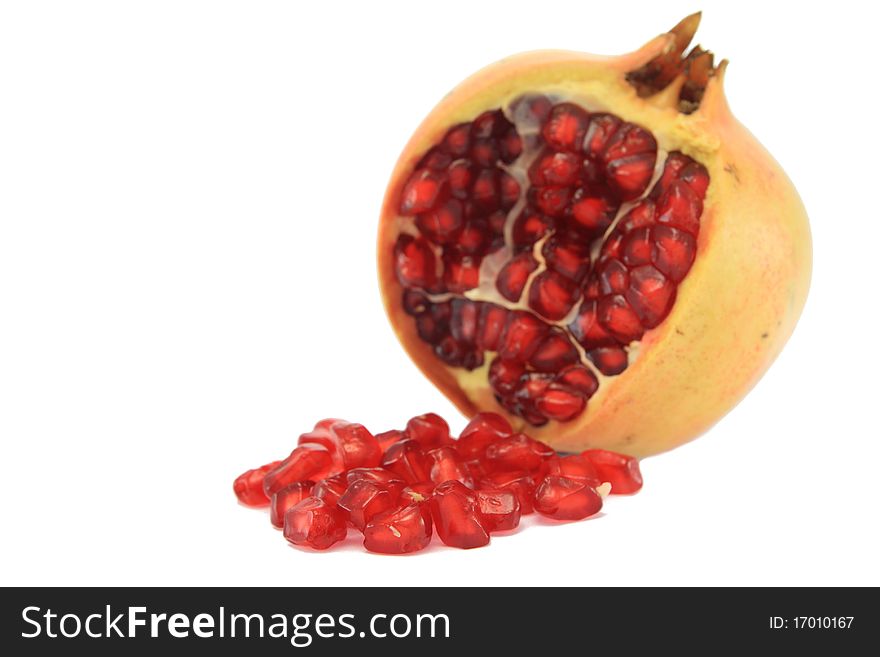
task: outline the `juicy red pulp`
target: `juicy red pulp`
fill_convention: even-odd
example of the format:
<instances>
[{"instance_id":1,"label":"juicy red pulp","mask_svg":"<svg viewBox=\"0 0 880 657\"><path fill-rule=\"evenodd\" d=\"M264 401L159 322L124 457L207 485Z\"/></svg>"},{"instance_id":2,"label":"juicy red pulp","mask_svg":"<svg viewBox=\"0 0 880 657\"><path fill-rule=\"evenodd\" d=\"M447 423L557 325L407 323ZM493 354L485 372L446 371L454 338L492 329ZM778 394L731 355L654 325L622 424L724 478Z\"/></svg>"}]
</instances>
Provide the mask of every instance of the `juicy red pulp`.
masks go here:
<instances>
[{"instance_id":1,"label":"juicy red pulp","mask_svg":"<svg viewBox=\"0 0 880 657\"><path fill-rule=\"evenodd\" d=\"M417 334L447 366L474 370L489 361L487 379L501 407L538 427L549 420L570 421L581 414L600 385L596 372L612 377L627 369L630 347L669 315L678 288L694 261L708 178L707 169L684 154L672 151L658 167L658 143L648 130L607 113L592 113L571 102L554 103L545 96L528 94L503 109L486 111L471 122L454 126L419 160L400 195L401 232L394 246L394 273L404 289L403 307L414 318Z\"/></svg>"},{"instance_id":2,"label":"juicy red pulp","mask_svg":"<svg viewBox=\"0 0 880 657\"><path fill-rule=\"evenodd\" d=\"M300 436L296 447L287 458L244 473L233 484L234 493L243 504L254 507L270 505L270 523L283 530L285 538L293 544L323 550L345 539L350 526L363 534L363 546L372 553L401 554L421 550L429 544L435 531L442 543L459 548L474 548L489 544L491 534L516 529L522 516L536 512L556 520L573 521L596 515L602 508L602 497L609 493L636 493L643 484L637 460L631 457L601 450L589 450L578 455L560 456L549 446L522 433L515 433L506 418L494 413L477 413L457 440L451 436L447 422L431 412L411 419L404 430L372 435L363 425L330 419L317 423L313 430Z\"/></svg>"}]
</instances>

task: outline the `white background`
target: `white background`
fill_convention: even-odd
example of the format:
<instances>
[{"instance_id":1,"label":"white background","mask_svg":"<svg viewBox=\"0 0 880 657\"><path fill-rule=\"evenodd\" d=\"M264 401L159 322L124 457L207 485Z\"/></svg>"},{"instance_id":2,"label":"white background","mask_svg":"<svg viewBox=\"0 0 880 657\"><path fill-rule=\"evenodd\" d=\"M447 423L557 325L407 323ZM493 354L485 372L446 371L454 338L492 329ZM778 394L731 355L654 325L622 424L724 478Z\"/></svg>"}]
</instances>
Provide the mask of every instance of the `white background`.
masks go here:
<instances>
[{"instance_id":1,"label":"white background","mask_svg":"<svg viewBox=\"0 0 880 657\"><path fill-rule=\"evenodd\" d=\"M375 432L401 426L410 415L432 410L447 416L457 432L466 422L418 373L397 344L381 309L374 271L374 243L379 206L390 171L409 134L444 93L477 68L516 51L550 46L612 54L633 49L699 7L696 2L422 2L418 3L154 2L4 2L0 11L0 395L1 584L221 585L452 584L878 585L878 379L878 126L876 112L876 18L868 4L705 3L699 42L731 60L727 81L731 106L793 177L811 216L816 261L811 295L800 325L778 362L745 401L701 440L643 463L646 489L636 497L611 499L602 518L563 526L530 526L479 551L438 548L405 559L363 553L357 543L319 555L290 548L262 514L236 505L230 482L240 471L288 453L297 435L323 416L360 420Z\"/></svg>"}]
</instances>

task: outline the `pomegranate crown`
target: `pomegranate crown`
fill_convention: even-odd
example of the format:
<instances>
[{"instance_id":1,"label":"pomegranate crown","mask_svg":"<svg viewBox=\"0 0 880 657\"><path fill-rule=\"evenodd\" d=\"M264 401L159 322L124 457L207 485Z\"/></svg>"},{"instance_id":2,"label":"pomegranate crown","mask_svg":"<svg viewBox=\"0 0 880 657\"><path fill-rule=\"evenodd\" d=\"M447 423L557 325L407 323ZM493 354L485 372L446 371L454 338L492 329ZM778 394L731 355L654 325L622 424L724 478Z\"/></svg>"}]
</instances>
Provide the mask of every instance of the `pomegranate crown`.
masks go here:
<instances>
[{"instance_id":1,"label":"pomegranate crown","mask_svg":"<svg viewBox=\"0 0 880 657\"><path fill-rule=\"evenodd\" d=\"M701 21L701 12L696 12L683 19L665 35L668 39L666 48L658 55L643 65L627 74L626 79L636 90L640 97L649 97L668 89L677 95L677 106L680 112L690 114L698 109L709 81L713 77L722 73L727 63L726 59L714 66L714 54L697 44L687 51Z\"/></svg>"}]
</instances>

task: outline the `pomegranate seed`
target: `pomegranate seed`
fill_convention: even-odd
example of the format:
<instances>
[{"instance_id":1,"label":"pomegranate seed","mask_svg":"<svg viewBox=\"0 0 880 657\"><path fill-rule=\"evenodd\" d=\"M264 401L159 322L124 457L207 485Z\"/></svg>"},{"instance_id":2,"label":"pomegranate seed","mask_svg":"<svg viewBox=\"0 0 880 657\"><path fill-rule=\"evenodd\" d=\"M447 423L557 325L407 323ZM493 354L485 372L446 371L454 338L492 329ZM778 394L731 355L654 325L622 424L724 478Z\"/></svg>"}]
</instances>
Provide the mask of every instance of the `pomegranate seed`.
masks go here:
<instances>
[{"instance_id":1,"label":"pomegranate seed","mask_svg":"<svg viewBox=\"0 0 880 657\"><path fill-rule=\"evenodd\" d=\"M616 230L618 234L618 240L621 239L623 234L640 228L655 225L656 207L653 201L649 200L644 200L633 206L627 214L622 217L621 221ZM606 248L603 247L603 253ZM619 256L616 253L614 257Z\"/></svg>"},{"instance_id":2,"label":"pomegranate seed","mask_svg":"<svg viewBox=\"0 0 880 657\"><path fill-rule=\"evenodd\" d=\"M497 358L490 365L489 376L489 382L494 391L500 395L505 396L513 393L518 385L522 376L525 372L525 366L519 361L509 359Z\"/></svg>"},{"instance_id":3,"label":"pomegranate seed","mask_svg":"<svg viewBox=\"0 0 880 657\"><path fill-rule=\"evenodd\" d=\"M572 197L572 190L567 187L535 187L531 188L529 196L531 202L537 210L546 215L558 218L564 216L567 208Z\"/></svg>"},{"instance_id":4,"label":"pomegranate seed","mask_svg":"<svg viewBox=\"0 0 880 657\"><path fill-rule=\"evenodd\" d=\"M656 210L658 223L682 229L694 236L699 233L699 219L702 213L702 202L695 192L685 183L677 181L672 183L666 191L659 197Z\"/></svg>"},{"instance_id":5,"label":"pomegranate seed","mask_svg":"<svg viewBox=\"0 0 880 657\"><path fill-rule=\"evenodd\" d=\"M489 543L489 535L482 523L477 505L475 493L457 481L448 481L436 487L430 502L433 521L441 541L447 545L464 549L480 547Z\"/></svg>"},{"instance_id":6,"label":"pomegranate seed","mask_svg":"<svg viewBox=\"0 0 880 657\"><path fill-rule=\"evenodd\" d=\"M522 311L509 312L507 323L500 339L498 353L502 358L522 361L526 361L535 350L546 333L548 329L547 325L532 314Z\"/></svg>"},{"instance_id":7,"label":"pomegranate seed","mask_svg":"<svg viewBox=\"0 0 880 657\"><path fill-rule=\"evenodd\" d=\"M323 478L328 472L332 465L332 460L329 452L321 446L307 444L294 449L289 456L276 467L265 474L263 481L263 489L266 496L270 497L279 490L296 482Z\"/></svg>"},{"instance_id":8,"label":"pomegranate seed","mask_svg":"<svg viewBox=\"0 0 880 657\"><path fill-rule=\"evenodd\" d=\"M443 255L444 269L444 281L449 292L459 294L478 286L479 278L480 258L461 254L454 251L447 250Z\"/></svg>"},{"instance_id":9,"label":"pomegranate seed","mask_svg":"<svg viewBox=\"0 0 880 657\"><path fill-rule=\"evenodd\" d=\"M510 491L477 491L475 495L480 516L483 525L488 532L508 531L514 529L519 525L521 514L521 505L516 495Z\"/></svg>"},{"instance_id":10,"label":"pomegranate seed","mask_svg":"<svg viewBox=\"0 0 880 657\"><path fill-rule=\"evenodd\" d=\"M588 114L580 107L571 103L561 103L554 106L543 128L542 133L545 140L550 147L557 150L576 152L581 151L589 120Z\"/></svg>"},{"instance_id":11,"label":"pomegranate seed","mask_svg":"<svg viewBox=\"0 0 880 657\"><path fill-rule=\"evenodd\" d=\"M598 478L611 484L611 492L615 494L631 494L637 492L642 488L643 482L638 462L635 458L606 450L594 449L582 453L594 466L598 474Z\"/></svg>"},{"instance_id":12,"label":"pomegranate seed","mask_svg":"<svg viewBox=\"0 0 880 657\"><path fill-rule=\"evenodd\" d=\"M317 482L312 490L312 496L323 500L329 505L336 506L339 500L346 491L349 484L345 473L342 473L326 478Z\"/></svg>"},{"instance_id":13,"label":"pomegranate seed","mask_svg":"<svg viewBox=\"0 0 880 657\"><path fill-rule=\"evenodd\" d=\"M487 463L492 470L523 470L529 472L537 471L545 460L555 456L555 451L545 444L533 439L521 432L492 443L486 448L485 457Z\"/></svg>"},{"instance_id":14,"label":"pomegranate seed","mask_svg":"<svg viewBox=\"0 0 880 657\"><path fill-rule=\"evenodd\" d=\"M463 459L467 461L482 458L486 448L494 442L513 434L512 428L508 421L501 415L489 412L483 412L475 415L463 430L456 444L456 448Z\"/></svg>"},{"instance_id":15,"label":"pomegranate seed","mask_svg":"<svg viewBox=\"0 0 880 657\"><path fill-rule=\"evenodd\" d=\"M419 444L410 438L396 443L389 447L382 460L382 466L397 475L410 484L429 480L429 466L425 455Z\"/></svg>"},{"instance_id":16,"label":"pomegranate seed","mask_svg":"<svg viewBox=\"0 0 880 657\"><path fill-rule=\"evenodd\" d=\"M395 249L395 272L398 280L404 287L412 287L429 288L433 286L436 280L436 259L434 253L423 238L414 238L409 235L401 235L398 239Z\"/></svg>"},{"instance_id":17,"label":"pomegranate seed","mask_svg":"<svg viewBox=\"0 0 880 657\"><path fill-rule=\"evenodd\" d=\"M575 454L562 457L555 457L545 462L541 470L542 479L547 476L555 475L575 479L582 480L592 487L595 488L603 483L599 476L595 467L589 459L582 454Z\"/></svg>"},{"instance_id":18,"label":"pomegranate seed","mask_svg":"<svg viewBox=\"0 0 880 657\"><path fill-rule=\"evenodd\" d=\"M602 345L615 342L599 321L597 301L591 300L583 302L576 317L568 326L569 330L575 339L583 346L589 348L598 345Z\"/></svg>"},{"instance_id":19,"label":"pomegranate seed","mask_svg":"<svg viewBox=\"0 0 880 657\"><path fill-rule=\"evenodd\" d=\"M579 290L575 282L553 270L547 270L537 275L532 281L529 291L529 305L534 311L551 320L560 320L567 316L578 299L579 295Z\"/></svg>"},{"instance_id":20,"label":"pomegranate seed","mask_svg":"<svg viewBox=\"0 0 880 657\"><path fill-rule=\"evenodd\" d=\"M454 480L458 481L469 487L473 487L473 480L464 463L461 459L457 450L449 445L430 450L426 455L430 464L429 478L435 485Z\"/></svg>"},{"instance_id":21,"label":"pomegranate seed","mask_svg":"<svg viewBox=\"0 0 880 657\"><path fill-rule=\"evenodd\" d=\"M427 312L417 317L416 322L417 331L421 339L431 344L438 344L449 332L449 322L451 315L451 304L448 302L443 303L429 304Z\"/></svg>"},{"instance_id":22,"label":"pomegranate seed","mask_svg":"<svg viewBox=\"0 0 880 657\"><path fill-rule=\"evenodd\" d=\"M554 328L541 342L529 359L529 365L539 372L557 372L565 366L579 361L580 357L577 351L563 331Z\"/></svg>"},{"instance_id":23,"label":"pomegranate seed","mask_svg":"<svg viewBox=\"0 0 880 657\"><path fill-rule=\"evenodd\" d=\"M404 432L397 430L392 430L377 434L376 433L375 437L383 453L392 445L397 442L406 438L407 437Z\"/></svg>"},{"instance_id":24,"label":"pomegranate seed","mask_svg":"<svg viewBox=\"0 0 880 657\"><path fill-rule=\"evenodd\" d=\"M645 265L632 270L630 277L630 284L626 294L626 298L630 305L639 317L644 327L649 329L658 326L669 312L674 302L676 292L674 284L667 280L660 271L649 265Z\"/></svg>"},{"instance_id":25,"label":"pomegranate seed","mask_svg":"<svg viewBox=\"0 0 880 657\"><path fill-rule=\"evenodd\" d=\"M660 225L654 228L652 232L654 240L654 245L651 260L658 270L677 283L684 279L694 261L696 253L696 241L693 236L686 232L669 226Z\"/></svg>"},{"instance_id":26,"label":"pomegranate seed","mask_svg":"<svg viewBox=\"0 0 880 657\"><path fill-rule=\"evenodd\" d=\"M500 206L502 210L507 211L513 207L519 199L521 190L520 186L516 179L505 172L499 173L499 184Z\"/></svg>"},{"instance_id":27,"label":"pomegranate seed","mask_svg":"<svg viewBox=\"0 0 880 657\"><path fill-rule=\"evenodd\" d=\"M349 470L345 474L345 480L349 486L357 481L367 481L379 487L398 493L406 486L406 482L393 472L380 467L373 468L357 468Z\"/></svg>"},{"instance_id":28,"label":"pomegranate seed","mask_svg":"<svg viewBox=\"0 0 880 657\"><path fill-rule=\"evenodd\" d=\"M446 193L449 188L445 174L428 169L421 169L414 172L405 185L401 196L400 213L404 215L413 215L425 212L436 206Z\"/></svg>"},{"instance_id":29,"label":"pomegranate seed","mask_svg":"<svg viewBox=\"0 0 880 657\"><path fill-rule=\"evenodd\" d=\"M571 216L579 228L586 230L590 235L596 235L606 230L613 220L618 208L618 203L611 196L610 191L598 194L592 193L592 191L584 188L579 188L573 195L571 203Z\"/></svg>"},{"instance_id":30,"label":"pomegranate seed","mask_svg":"<svg viewBox=\"0 0 880 657\"><path fill-rule=\"evenodd\" d=\"M448 424L440 416L433 413L428 413L414 417L408 421L406 428L406 432L409 438L416 441L424 449L429 449L445 445L450 442L450 433Z\"/></svg>"},{"instance_id":31,"label":"pomegranate seed","mask_svg":"<svg viewBox=\"0 0 880 657\"><path fill-rule=\"evenodd\" d=\"M364 546L368 551L384 554L402 554L414 552L424 549L430 543L432 535L432 522L429 508L421 504L413 503L398 509L390 509L374 515L364 528Z\"/></svg>"},{"instance_id":32,"label":"pomegranate seed","mask_svg":"<svg viewBox=\"0 0 880 657\"><path fill-rule=\"evenodd\" d=\"M496 280L496 287L502 296L512 302L518 301L527 282L532 273L537 269L538 264L530 252L523 252L507 262L498 274Z\"/></svg>"},{"instance_id":33,"label":"pomegranate seed","mask_svg":"<svg viewBox=\"0 0 880 657\"><path fill-rule=\"evenodd\" d=\"M619 193L623 200L630 200L639 196L645 191L653 176L656 161L657 145L653 136L645 130L632 124L625 124L610 138L603 156L607 179L612 188Z\"/></svg>"},{"instance_id":34,"label":"pomegranate seed","mask_svg":"<svg viewBox=\"0 0 880 657\"><path fill-rule=\"evenodd\" d=\"M363 531L367 524L374 516L395 506L398 495L392 493L388 488L382 487L365 479L358 479L349 485L346 491L337 503L339 508L348 512L352 524L358 529Z\"/></svg>"},{"instance_id":35,"label":"pomegranate seed","mask_svg":"<svg viewBox=\"0 0 880 657\"><path fill-rule=\"evenodd\" d=\"M581 158L573 153L561 152L555 152L551 150L544 150L535 160L529 169L529 179L533 185L542 186L570 186L578 180L581 172Z\"/></svg>"},{"instance_id":36,"label":"pomegranate seed","mask_svg":"<svg viewBox=\"0 0 880 657\"><path fill-rule=\"evenodd\" d=\"M450 199L443 204L432 210L418 215L416 219L416 225L425 237L436 244L447 244L455 241L463 228L464 223L462 202L457 199Z\"/></svg>"},{"instance_id":37,"label":"pomegranate seed","mask_svg":"<svg viewBox=\"0 0 880 657\"><path fill-rule=\"evenodd\" d=\"M486 253L490 244L489 228L485 221L479 220L474 220L465 224L456 242L456 247L462 254L467 255L480 256Z\"/></svg>"},{"instance_id":38,"label":"pomegranate seed","mask_svg":"<svg viewBox=\"0 0 880 657\"><path fill-rule=\"evenodd\" d=\"M290 485L274 493L271 500L270 513L270 521L276 527L280 528L284 526L284 519L286 511L304 499L311 496L311 492L314 486L314 482L308 481L301 481Z\"/></svg>"},{"instance_id":39,"label":"pomegranate seed","mask_svg":"<svg viewBox=\"0 0 880 657\"><path fill-rule=\"evenodd\" d=\"M458 160L451 165L447 171L447 177L451 195L457 199L464 200L469 198L475 170L472 164L467 160Z\"/></svg>"},{"instance_id":40,"label":"pomegranate seed","mask_svg":"<svg viewBox=\"0 0 880 657\"><path fill-rule=\"evenodd\" d=\"M542 254L548 268L575 282L582 282L590 269L590 255L589 246L586 242L578 241L573 237L556 234L550 237L544 244L542 248Z\"/></svg>"},{"instance_id":41,"label":"pomegranate seed","mask_svg":"<svg viewBox=\"0 0 880 657\"><path fill-rule=\"evenodd\" d=\"M447 168L451 162L452 158L449 153L444 152L435 146L420 160L416 166L417 170L425 168L441 171Z\"/></svg>"},{"instance_id":42,"label":"pomegranate seed","mask_svg":"<svg viewBox=\"0 0 880 657\"><path fill-rule=\"evenodd\" d=\"M236 496L242 504L253 507L267 506L270 502L263 489L263 481L267 473L277 468L281 463L281 461L274 461L259 468L248 470L239 476L234 480L233 489Z\"/></svg>"},{"instance_id":43,"label":"pomegranate seed","mask_svg":"<svg viewBox=\"0 0 880 657\"><path fill-rule=\"evenodd\" d=\"M681 170L680 180L689 186L697 195L702 201L705 197L709 182L709 176L705 167L698 163L693 161Z\"/></svg>"},{"instance_id":44,"label":"pomegranate seed","mask_svg":"<svg viewBox=\"0 0 880 657\"><path fill-rule=\"evenodd\" d=\"M486 138L474 139L471 147L470 156L475 163L482 167L492 167L496 164L500 157L498 146L494 140Z\"/></svg>"},{"instance_id":45,"label":"pomegranate seed","mask_svg":"<svg viewBox=\"0 0 880 657\"><path fill-rule=\"evenodd\" d=\"M499 145L500 157L502 161L508 164L516 160L522 152L523 148L523 142L520 136L515 129L511 129L499 139Z\"/></svg>"},{"instance_id":46,"label":"pomegranate seed","mask_svg":"<svg viewBox=\"0 0 880 657\"><path fill-rule=\"evenodd\" d=\"M629 272L624 264L617 259L611 258L601 263L600 267L598 271L601 294L621 294L625 292L629 285Z\"/></svg>"},{"instance_id":47,"label":"pomegranate seed","mask_svg":"<svg viewBox=\"0 0 880 657\"><path fill-rule=\"evenodd\" d=\"M478 116L473 122L471 132L473 138L484 138L497 137L508 132L513 126L506 118L501 110L487 110Z\"/></svg>"},{"instance_id":48,"label":"pomegranate seed","mask_svg":"<svg viewBox=\"0 0 880 657\"><path fill-rule=\"evenodd\" d=\"M414 290L406 289L404 292L402 302L405 312L412 316L417 316L422 314L428 310L428 301L424 294Z\"/></svg>"},{"instance_id":49,"label":"pomegranate seed","mask_svg":"<svg viewBox=\"0 0 880 657\"><path fill-rule=\"evenodd\" d=\"M507 320L507 310L500 306L488 303L484 303L481 308L480 318L478 324L478 332L476 342L476 347L480 350L496 351L499 341Z\"/></svg>"},{"instance_id":50,"label":"pomegranate seed","mask_svg":"<svg viewBox=\"0 0 880 657\"><path fill-rule=\"evenodd\" d=\"M536 399L535 406L538 411L549 419L563 422L571 420L581 414L586 407L586 401L583 396L567 388L552 385Z\"/></svg>"},{"instance_id":51,"label":"pomegranate seed","mask_svg":"<svg viewBox=\"0 0 880 657\"><path fill-rule=\"evenodd\" d=\"M604 153L607 145L620 127L623 122L617 117L610 114L593 114L590 118L589 125L583 143L583 151L586 156L596 159L600 158Z\"/></svg>"},{"instance_id":52,"label":"pomegranate seed","mask_svg":"<svg viewBox=\"0 0 880 657\"><path fill-rule=\"evenodd\" d=\"M653 246L651 238L651 230L648 226L628 232L624 237L621 244L622 258L624 264L629 267L633 267L643 265L650 264L652 259Z\"/></svg>"},{"instance_id":53,"label":"pomegranate seed","mask_svg":"<svg viewBox=\"0 0 880 657\"><path fill-rule=\"evenodd\" d=\"M535 485L529 474L523 471L505 471L487 474L479 483L478 490L483 491L509 491L514 493L519 501L522 515L526 515L532 513L534 509L534 501Z\"/></svg>"},{"instance_id":54,"label":"pomegranate seed","mask_svg":"<svg viewBox=\"0 0 880 657\"><path fill-rule=\"evenodd\" d=\"M580 520L596 514L602 509L602 498L586 481L562 476L551 475L544 478L538 486L535 493L534 508L542 515L559 520Z\"/></svg>"},{"instance_id":55,"label":"pomegranate seed","mask_svg":"<svg viewBox=\"0 0 880 657\"><path fill-rule=\"evenodd\" d=\"M317 550L323 550L344 539L347 533L347 520L344 512L323 500L313 497L308 497L292 507L287 511L284 521L284 536L287 540L296 545L306 545Z\"/></svg>"},{"instance_id":56,"label":"pomegranate seed","mask_svg":"<svg viewBox=\"0 0 880 657\"><path fill-rule=\"evenodd\" d=\"M592 371L581 365L573 365L560 370L556 377L555 381L567 388L578 392L586 398L591 398L598 388L598 381Z\"/></svg>"},{"instance_id":57,"label":"pomegranate seed","mask_svg":"<svg viewBox=\"0 0 880 657\"><path fill-rule=\"evenodd\" d=\"M625 344L640 339L644 333L638 317L622 295L618 294L602 298L599 302L598 307L599 320L608 331L621 342Z\"/></svg>"},{"instance_id":58,"label":"pomegranate seed","mask_svg":"<svg viewBox=\"0 0 880 657\"><path fill-rule=\"evenodd\" d=\"M613 347L601 347L593 349L587 352L588 357L596 366L601 373L607 376L613 376L621 373L628 367L628 356L625 350L620 347L615 346Z\"/></svg>"},{"instance_id":59,"label":"pomegranate seed","mask_svg":"<svg viewBox=\"0 0 880 657\"><path fill-rule=\"evenodd\" d=\"M532 245L538 241L551 231L554 227L554 219L545 216L532 210L527 209L517 217L514 223L512 234L513 243L519 249L523 249Z\"/></svg>"},{"instance_id":60,"label":"pomegranate seed","mask_svg":"<svg viewBox=\"0 0 880 657\"><path fill-rule=\"evenodd\" d=\"M373 467L378 465L382 457L382 450L374 436L362 424L343 422L338 422L330 428L331 434L337 443L337 453L341 455L342 461L345 469L364 467Z\"/></svg>"},{"instance_id":61,"label":"pomegranate seed","mask_svg":"<svg viewBox=\"0 0 880 657\"><path fill-rule=\"evenodd\" d=\"M463 299L454 299L452 302L452 311L450 323L450 332L452 337L460 343L464 345L472 345L475 343L480 311L480 304ZM445 423L439 416L434 416L438 421Z\"/></svg>"},{"instance_id":62,"label":"pomegranate seed","mask_svg":"<svg viewBox=\"0 0 880 657\"><path fill-rule=\"evenodd\" d=\"M496 169L484 169L479 172L474 181L471 193L471 197L476 206L484 212L492 212L496 210L500 207L500 193Z\"/></svg>"},{"instance_id":63,"label":"pomegranate seed","mask_svg":"<svg viewBox=\"0 0 880 657\"><path fill-rule=\"evenodd\" d=\"M471 126L468 122L451 127L443 138L443 147L448 153L454 157L459 158L466 156L470 148L470 138Z\"/></svg>"}]
</instances>

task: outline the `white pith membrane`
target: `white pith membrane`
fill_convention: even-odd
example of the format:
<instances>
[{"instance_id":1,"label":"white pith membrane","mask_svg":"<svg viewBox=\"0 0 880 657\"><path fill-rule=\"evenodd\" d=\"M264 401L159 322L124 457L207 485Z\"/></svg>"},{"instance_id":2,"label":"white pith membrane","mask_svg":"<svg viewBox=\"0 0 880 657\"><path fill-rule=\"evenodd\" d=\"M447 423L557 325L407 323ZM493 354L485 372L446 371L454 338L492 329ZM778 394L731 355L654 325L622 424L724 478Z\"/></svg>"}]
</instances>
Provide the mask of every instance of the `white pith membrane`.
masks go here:
<instances>
[{"instance_id":1,"label":"white pith membrane","mask_svg":"<svg viewBox=\"0 0 880 657\"><path fill-rule=\"evenodd\" d=\"M601 390L620 374L603 374L587 355L587 350L570 331L569 326L577 317L583 305L589 301L584 299L582 293L565 316L557 320L546 317L529 306L529 294L533 281L548 269L543 252L544 244L558 233L565 233L564 228L552 229L531 246L531 254L538 265L529 275L517 301L512 301L502 295L496 285L499 272L515 256L523 253L528 249L516 248L513 233L516 220L528 205L528 190L532 187L528 170L547 146L540 137L542 124L518 121L510 108L512 102L523 96L517 93L493 109L501 109L522 139L523 149L518 158L509 164L498 161L495 166L514 178L520 186L519 198L506 214L503 234L504 246L481 257L478 285L461 293L430 293L420 288L407 288L420 291L430 303L439 303L462 298L472 301L490 303L510 311L525 311L550 327L556 327L562 331L579 355L578 363L592 372ZM602 246L632 208L648 198L663 173L670 150L664 147L662 135L649 131L658 144L652 177L639 196L621 203L607 229L589 243L590 275L595 271ZM619 111L609 108L597 98L544 89L538 92L553 104L570 103L577 105L589 114L607 113L628 121ZM489 369L499 352L485 350L483 364L470 370L443 363L447 367L458 372L459 382L466 391L471 381L475 387L487 385ZM645 328L643 337L620 346L626 354L627 362L621 373L630 367L639 358L640 344L655 327ZM422 236L415 222L415 216L400 216L396 218L398 234ZM425 239L435 256L437 278L443 279L443 246ZM586 276L579 288L582 292L586 283Z\"/></svg>"}]
</instances>

